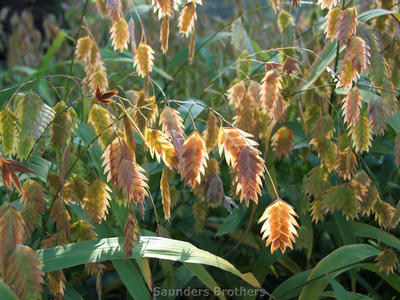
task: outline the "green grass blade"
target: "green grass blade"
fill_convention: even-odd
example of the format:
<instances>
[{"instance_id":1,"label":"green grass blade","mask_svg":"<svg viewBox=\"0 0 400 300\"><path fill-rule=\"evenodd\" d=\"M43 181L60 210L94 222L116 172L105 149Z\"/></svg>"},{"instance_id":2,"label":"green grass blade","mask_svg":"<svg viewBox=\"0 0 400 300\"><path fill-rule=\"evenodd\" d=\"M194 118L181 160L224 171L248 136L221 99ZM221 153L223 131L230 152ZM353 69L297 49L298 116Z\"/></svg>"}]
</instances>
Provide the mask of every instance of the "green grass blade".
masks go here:
<instances>
[{"instance_id":1,"label":"green grass blade","mask_svg":"<svg viewBox=\"0 0 400 300\"><path fill-rule=\"evenodd\" d=\"M348 294L351 300L371 300L373 299L369 297L358 293L352 292L348 292ZM326 297L332 298L336 298L335 297L340 300L340 298L337 298L335 293L334 291L327 291L323 293L320 295L325 298Z\"/></svg>"},{"instance_id":2,"label":"green grass blade","mask_svg":"<svg viewBox=\"0 0 400 300\"><path fill-rule=\"evenodd\" d=\"M351 299L344 287L330 275L328 273L326 276L336 295L336 298L342 300L351 300Z\"/></svg>"},{"instance_id":3,"label":"green grass blade","mask_svg":"<svg viewBox=\"0 0 400 300\"><path fill-rule=\"evenodd\" d=\"M64 293L63 299L66 300L82 300L84 299L79 293L71 284L67 282L66 285L66 287Z\"/></svg>"},{"instance_id":4,"label":"green grass blade","mask_svg":"<svg viewBox=\"0 0 400 300\"><path fill-rule=\"evenodd\" d=\"M6 283L4 283L4 281L0 279L0 299L9 300L18 300L18 298Z\"/></svg>"},{"instance_id":5,"label":"green grass blade","mask_svg":"<svg viewBox=\"0 0 400 300\"><path fill-rule=\"evenodd\" d=\"M191 271L204 285L212 291L214 291L220 289L220 288L208 271L201 265L196 264L184 263L185 267ZM219 295L220 300L221 299L226 299L224 295Z\"/></svg>"},{"instance_id":6,"label":"green grass blade","mask_svg":"<svg viewBox=\"0 0 400 300\"><path fill-rule=\"evenodd\" d=\"M400 239L393 235L382 230L371 225L359 223L353 223L352 225L353 231L356 236L375 239L389 246L398 250L400 250Z\"/></svg>"},{"instance_id":7,"label":"green grass blade","mask_svg":"<svg viewBox=\"0 0 400 300\"><path fill-rule=\"evenodd\" d=\"M51 46L48 50L44 57L44 58L39 68L39 70L46 69L49 67L51 60L54 56L57 51L61 46L66 36L66 34L65 32L61 30L58 34L56 38L54 40Z\"/></svg>"},{"instance_id":8,"label":"green grass blade","mask_svg":"<svg viewBox=\"0 0 400 300\"><path fill-rule=\"evenodd\" d=\"M138 300L150 300L151 296L142 277L141 276L139 271L136 267L132 261L124 259L116 259L112 261L112 262L118 274L128 291L132 297Z\"/></svg>"},{"instance_id":9,"label":"green grass blade","mask_svg":"<svg viewBox=\"0 0 400 300\"><path fill-rule=\"evenodd\" d=\"M141 257L155 258L192 263L210 265L225 270L238 276L251 285L255 287L260 287L260 285L252 273L241 274L233 265L224 259L204 250L198 248L187 242L158 237L140 236L136 242L132 252L132 258ZM123 239L118 237L93 240L45 249L38 250L37 252L41 257L41 262L44 264L43 271L48 272L83 264L93 262L124 258L123 247Z\"/></svg>"},{"instance_id":10,"label":"green grass blade","mask_svg":"<svg viewBox=\"0 0 400 300\"><path fill-rule=\"evenodd\" d=\"M375 264L371 263L369 264L365 264L361 267L364 269L368 270L377 274L385 281L391 286L398 292L400 293L400 276L395 273L388 275L386 273L382 272L380 272L378 267Z\"/></svg>"},{"instance_id":11,"label":"green grass blade","mask_svg":"<svg viewBox=\"0 0 400 300\"><path fill-rule=\"evenodd\" d=\"M365 244L356 244L352 245L348 245L337 249L322 259L315 267L307 279L308 283L303 289L298 300L316 300L324 290L329 281L324 275L329 274L334 277L343 272L340 268L344 268L347 266L358 263L368 258L378 255L380 250L372 246Z\"/></svg>"},{"instance_id":12,"label":"green grass blade","mask_svg":"<svg viewBox=\"0 0 400 300\"><path fill-rule=\"evenodd\" d=\"M308 270L290 277L282 283L277 287L275 289L272 293L272 296L278 298L276 299L282 300L291 299L297 297L300 293L302 288L308 277L311 273L312 270Z\"/></svg>"},{"instance_id":13,"label":"green grass blade","mask_svg":"<svg viewBox=\"0 0 400 300\"><path fill-rule=\"evenodd\" d=\"M382 9L374 9L361 13L358 18L360 20L358 21L366 22L370 20L381 16L388 15L395 15L399 16L400 14L396 12L388 10Z\"/></svg>"},{"instance_id":14,"label":"green grass blade","mask_svg":"<svg viewBox=\"0 0 400 300\"><path fill-rule=\"evenodd\" d=\"M233 209L231 214L226 218L219 228L215 236L219 236L231 233L235 231L238 227L243 219L246 213L247 209L244 206L240 208L241 209L237 208Z\"/></svg>"}]
</instances>

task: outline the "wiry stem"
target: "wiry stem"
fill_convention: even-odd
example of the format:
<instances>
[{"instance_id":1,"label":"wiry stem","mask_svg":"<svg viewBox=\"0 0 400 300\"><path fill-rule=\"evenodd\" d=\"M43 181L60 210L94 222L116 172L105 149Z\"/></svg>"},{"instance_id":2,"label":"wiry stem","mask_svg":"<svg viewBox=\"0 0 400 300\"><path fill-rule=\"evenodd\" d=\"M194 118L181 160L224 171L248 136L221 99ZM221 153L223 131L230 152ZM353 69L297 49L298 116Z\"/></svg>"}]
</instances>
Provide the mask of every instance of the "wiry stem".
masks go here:
<instances>
[{"instance_id":1,"label":"wiry stem","mask_svg":"<svg viewBox=\"0 0 400 300\"><path fill-rule=\"evenodd\" d=\"M92 140L78 156L65 174L65 178L67 178L70 174L75 166L82 157L89 149L100 137L103 133L107 131L110 127L114 126L116 122L117 122L124 117L120 117L120 118L116 120L108 126L100 133L95 137ZM58 198L62 188L63 184L60 184L55 194L51 200L49 206L49 207L43 219L42 225L42 229L41 234L39 240L39 245L43 238L47 222L48 222L49 217L51 209L54 204L56 199Z\"/></svg>"},{"instance_id":2,"label":"wiry stem","mask_svg":"<svg viewBox=\"0 0 400 300\"><path fill-rule=\"evenodd\" d=\"M71 76L74 62L75 54L75 50L77 45L77 41L79 37L80 32L82 25L83 19L86 12L89 0L85 0L84 6L82 12L79 25L75 36L74 44L71 55L71 62L69 67L69 71L68 75ZM69 88L70 84L70 80L68 80L67 83L66 87L67 93L65 100L66 103L68 103L68 100L71 93L71 91Z\"/></svg>"},{"instance_id":3,"label":"wiry stem","mask_svg":"<svg viewBox=\"0 0 400 300\"><path fill-rule=\"evenodd\" d=\"M134 128L135 129L142 140L145 147L147 148L146 142L144 137L136 123L131 117L125 109L120 103L115 103L124 113L125 115L129 120Z\"/></svg>"}]
</instances>

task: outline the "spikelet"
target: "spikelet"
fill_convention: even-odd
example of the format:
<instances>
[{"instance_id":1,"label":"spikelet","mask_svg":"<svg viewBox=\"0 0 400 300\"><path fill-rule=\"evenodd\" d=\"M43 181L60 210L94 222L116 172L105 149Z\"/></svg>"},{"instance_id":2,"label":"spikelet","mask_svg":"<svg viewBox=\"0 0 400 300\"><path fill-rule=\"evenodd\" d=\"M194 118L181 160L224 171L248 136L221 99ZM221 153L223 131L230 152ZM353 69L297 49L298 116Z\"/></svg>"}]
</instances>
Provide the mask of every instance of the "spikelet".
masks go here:
<instances>
[{"instance_id":1,"label":"spikelet","mask_svg":"<svg viewBox=\"0 0 400 300\"><path fill-rule=\"evenodd\" d=\"M342 10L338 7L336 7L332 9L328 12L325 28L324 32L325 32L327 38L331 40L331 41L337 37L337 32L336 28L338 21L339 21Z\"/></svg>"},{"instance_id":2,"label":"spikelet","mask_svg":"<svg viewBox=\"0 0 400 300\"><path fill-rule=\"evenodd\" d=\"M295 22L294 19L290 13L285 10L281 10L278 15L277 18L277 23L278 29L281 35L284 36L287 32L289 28L293 27Z\"/></svg>"},{"instance_id":3,"label":"spikelet","mask_svg":"<svg viewBox=\"0 0 400 300\"><path fill-rule=\"evenodd\" d=\"M383 86L388 75L388 62L384 56L382 54L378 53L373 53L375 54L371 56L370 73L370 78L372 85L377 87L381 87Z\"/></svg>"},{"instance_id":4,"label":"spikelet","mask_svg":"<svg viewBox=\"0 0 400 300\"><path fill-rule=\"evenodd\" d=\"M336 171L340 174L338 175L342 177L346 180L350 180L353 176L356 168L357 168L358 164L356 157L353 151L349 150L347 150L340 153L339 154L337 160Z\"/></svg>"},{"instance_id":5,"label":"spikelet","mask_svg":"<svg viewBox=\"0 0 400 300\"><path fill-rule=\"evenodd\" d=\"M50 212L50 216L53 221L57 230L58 234L58 240L59 244L65 244L68 242L70 234L70 220L71 218L68 211L65 206L65 202L63 198L59 196L55 199L54 203L51 208Z\"/></svg>"},{"instance_id":6,"label":"spikelet","mask_svg":"<svg viewBox=\"0 0 400 300\"><path fill-rule=\"evenodd\" d=\"M75 51L77 61L80 62L86 61L90 54L90 53L92 46L92 41L90 37L88 36L86 36L78 39L76 47L76 53Z\"/></svg>"},{"instance_id":7,"label":"spikelet","mask_svg":"<svg viewBox=\"0 0 400 300\"><path fill-rule=\"evenodd\" d=\"M273 8L275 12L275 13L279 10L280 0L271 0L271 3Z\"/></svg>"},{"instance_id":8,"label":"spikelet","mask_svg":"<svg viewBox=\"0 0 400 300\"><path fill-rule=\"evenodd\" d=\"M109 16L111 20L114 24L116 22L120 19L120 15L121 5L120 0L107 0L107 5L109 9Z\"/></svg>"},{"instance_id":9,"label":"spikelet","mask_svg":"<svg viewBox=\"0 0 400 300\"><path fill-rule=\"evenodd\" d=\"M284 157L288 157L293 148L294 144L294 134L292 130L285 126L282 126L274 135L272 138L272 145L274 152L274 156L280 159Z\"/></svg>"},{"instance_id":10,"label":"spikelet","mask_svg":"<svg viewBox=\"0 0 400 300\"><path fill-rule=\"evenodd\" d=\"M218 135L219 131L217 122L219 121L212 110L209 111L207 122L207 127L203 134L207 149L208 153L209 153L214 149L218 142Z\"/></svg>"},{"instance_id":11,"label":"spikelet","mask_svg":"<svg viewBox=\"0 0 400 300\"><path fill-rule=\"evenodd\" d=\"M298 66L302 64L296 59L288 56L285 60L282 69L282 78L286 73L286 80L288 80L291 74L295 73L302 73L300 67Z\"/></svg>"},{"instance_id":12,"label":"spikelet","mask_svg":"<svg viewBox=\"0 0 400 300\"><path fill-rule=\"evenodd\" d=\"M261 106L264 112L269 114L271 119L277 122L283 121L287 106L285 101L280 92L281 87L281 76L279 72L275 69L273 70L267 71L262 81L262 85L260 93L261 97Z\"/></svg>"},{"instance_id":13,"label":"spikelet","mask_svg":"<svg viewBox=\"0 0 400 300\"><path fill-rule=\"evenodd\" d=\"M111 181L113 185L121 189L128 198L133 200L136 205L145 201L145 197L149 195L148 192L147 178L144 174L145 170L137 164L134 158L134 154L129 149L128 145L123 140L116 138L106 149L102 157L104 159L103 166L105 166L104 173L108 173L107 181Z\"/></svg>"},{"instance_id":14,"label":"spikelet","mask_svg":"<svg viewBox=\"0 0 400 300\"><path fill-rule=\"evenodd\" d=\"M30 299L38 299L42 290L42 285L44 282L43 278L44 274L41 269L43 265L40 261L40 257L32 248L22 245L17 245L9 260L9 266L3 275L5 280L8 284L13 286L13 288L19 299L27 300Z\"/></svg>"},{"instance_id":15,"label":"spikelet","mask_svg":"<svg viewBox=\"0 0 400 300\"><path fill-rule=\"evenodd\" d=\"M193 189L196 184L201 182L201 175L203 175L205 171L205 167L207 166L208 155L205 143L200 133L195 129L188 137L183 144L182 148L179 152L179 159L178 168L181 175L185 182L185 185L190 185Z\"/></svg>"},{"instance_id":16,"label":"spikelet","mask_svg":"<svg viewBox=\"0 0 400 300\"><path fill-rule=\"evenodd\" d=\"M364 215L370 216L371 213L374 209L376 201L380 201L380 196L377 187L374 185L370 185L370 186L367 193L361 200L361 213Z\"/></svg>"},{"instance_id":17,"label":"spikelet","mask_svg":"<svg viewBox=\"0 0 400 300\"><path fill-rule=\"evenodd\" d=\"M218 142L219 152L221 156L224 152L228 166L234 166L238 157L240 152L249 146L258 146L258 143L252 140L252 135L243 131L239 129L223 127L219 129Z\"/></svg>"},{"instance_id":18,"label":"spikelet","mask_svg":"<svg viewBox=\"0 0 400 300\"><path fill-rule=\"evenodd\" d=\"M207 179L205 183L204 193L204 197L205 201L209 206L214 207L218 207L222 202L224 195L224 193L223 184L220 176L215 174L211 174Z\"/></svg>"},{"instance_id":19,"label":"spikelet","mask_svg":"<svg viewBox=\"0 0 400 300\"><path fill-rule=\"evenodd\" d=\"M261 97L262 107L264 111L265 112L269 112L272 108L274 103L277 99L280 93L281 85L281 77L277 70L270 70L272 71L267 71L263 79L262 80Z\"/></svg>"},{"instance_id":20,"label":"spikelet","mask_svg":"<svg viewBox=\"0 0 400 300\"><path fill-rule=\"evenodd\" d=\"M130 152L133 154L134 159L135 159L136 141L135 135L132 123L128 116L125 116L123 119L124 136L124 140L126 143Z\"/></svg>"},{"instance_id":21,"label":"spikelet","mask_svg":"<svg viewBox=\"0 0 400 300\"><path fill-rule=\"evenodd\" d=\"M164 168L162 172L160 183L160 188L162 197L162 201L164 214L165 219L168 220L170 219L171 199L168 178L168 170Z\"/></svg>"},{"instance_id":22,"label":"spikelet","mask_svg":"<svg viewBox=\"0 0 400 300\"><path fill-rule=\"evenodd\" d=\"M241 51L240 53L236 60L236 71L238 79L244 80L249 78L251 74L252 65L251 56L247 49L246 49L242 51L241 50L242 48L244 35L243 30L243 28L240 28L242 31L241 33L236 32L232 32L232 34L238 34L241 36L237 37L242 40L237 41L236 38L232 37L232 42L238 50L239 51ZM252 80L249 81L252 82Z\"/></svg>"},{"instance_id":23,"label":"spikelet","mask_svg":"<svg viewBox=\"0 0 400 300\"><path fill-rule=\"evenodd\" d=\"M374 204L373 210L375 214L375 220L377 220L379 225L385 229L386 229L390 228L392 224L392 220L395 212L395 208L393 206L386 202L380 199L377 199Z\"/></svg>"},{"instance_id":24,"label":"spikelet","mask_svg":"<svg viewBox=\"0 0 400 300\"><path fill-rule=\"evenodd\" d=\"M176 5L174 2L174 0L152 0L152 4L154 8L154 13L157 13L158 11L158 15L159 19L167 17L172 17L174 13L174 9L176 9Z\"/></svg>"},{"instance_id":25,"label":"spikelet","mask_svg":"<svg viewBox=\"0 0 400 300\"><path fill-rule=\"evenodd\" d=\"M400 202L397 202L397 204L393 215L391 221L391 228L395 229L399 223L400 221Z\"/></svg>"},{"instance_id":26,"label":"spikelet","mask_svg":"<svg viewBox=\"0 0 400 300\"><path fill-rule=\"evenodd\" d=\"M49 291L50 289L50 294L54 296L54 299L63 299L64 292L66 279L63 270L58 270L51 272L47 273L48 283Z\"/></svg>"},{"instance_id":27,"label":"spikelet","mask_svg":"<svg viewBox=\"0 0 400 300\"><path fill-rule=\"evenodd\" d=\"M83 207L88 214L89 220L93 222L98 223L105 219L107 214L109 205L109 201L111 201L111 197L109 193L111 190L107 184L98 179L94 180L88 187L82 202L83 202Z\"/></svg>"},{"instance_id":28,"label":"spikelet","mask_svg":"<svg viewBox=\"0 0 400 300\"><path fill-rule=\"evenodd\" d=\"M129 213L126 220L124 228L124 254L126 258L130 258L132 255L133 247L134 249L136 238L137 240L136 234L138 231L138 227L137 229L136 223L133 216Z\"/></svg>"},{"instance_id":29,"label":"spikelet","mask_svg":"<svg viewBox=\"0 0 400 300\"><path fill-rule=\"evenodd\" d=\"M249 97L249 93L246 93L245 97L240 106L236 110L234 118L234 125L239 128L247 132L252 134L254 136L258 136L257 129L256 104L251 100L254 98Z\"/></svg>"},{"instance_id":30,"label":"spikelet","mask_svg":"<svg viewBox=\"0 0 400 300\"><path fill-rule=\"evenodd\" d=\"M135 100L135 104L137 109L135 112L133 117L137 125L142 132L144 131L146 127L152 125L155 121L157 117L158 113L158 108L155 96L145 97L144 91L141 91L136 94Z\"/></svg>"},{"instance_id":31,"label":"spikelet","mask_svg":"<svg viewBox=\"0 0 400 300\"><path fill-rule=\"evenodd\" d=\"M369 58L370 54L369 52L369 48L365 41L361 38L356 36L352 36L350 40L346 49L346 55L348 58L352 63L352 67L355 71L358 77L360 75L362 71L366 69L369 62Z\"/></svg>"},{"instance_id":32,"label":"spikelet","mask_svg":"<svg viewBox=\"0 0 400 300\"><path fill-rule=\"evenodd\" d=\"M318 156L325 167L326 167L330 170L334 168L336 163L337 158L336 156L337 152L337 148L336 144L330 139L331 138L318 136L311 139L310 144L314 150L318 151ZM329 136L331 132L327 131L327 136Z\"/></svg>"},{"instance_id":33,"label":"spikelet","mask_svg":"<svg viewBox=\"0 0 400 300\"><path fill-rule=\"evenodd\" d=\"M322 196L321 203L322 207L325 212L330 212L332 213L337 210L342 210L342 214L348 219L353 219L357 218L361 207L361 199L356 190L350 185L343 184L343 185L334 186L325 191Z\"/></svg>"},{"instance_id":34,"label":"spikelet","mask_svg":"<svg viewBox=\"0 0 400 300\"><path fill-rule=\"evenodd\" d=\"M247 147L240 152L235 162L235 165L233 170L235 174L234 180L236 184L236 194L239 195L240 193L240 201L246 200L246 205L249 206L249 202L251 198L257 205L258 201L258 197L262 195L261 194L263 173L265 168L263 159L260 157L261 152L257 149L253 147Z\"/></svg>"},{"instance_id":35,"label":"spikelet","mask_svg":"<svg viewBox=\"0 0 400 300\"><path fill-rule=\"evenodd\" d=\"M143 43L140 43L137 48L135 53L134 60L134 66L141 77L147 77L152 70L154 58L154 53L153 49L149 46Z\"/></svg>"},{"instance_id":36,"label":"spikelet","mask_svg":"<svg viewBox=\"0 0 400 300\"><path fill-rule=\"evenodd\" d=\"M96 0L96 4L97 10L100 16L104 18L105 17L109 14L108 13L107 0Z\"/></svg>"},{"instance_id":37,"label":"spikelet","mask_svg":"<svg viewBox=\"0 0 400 300\"><path fill-rule=\"evenodd\" d=\"M387 106L381 101L375 99L377 98L373 98L369 100L368 107L368 115L370 122L371 127L373 131L376 135L380 134L384 134L387 128L387 127L386 123L389 116L389 114Z\"/></svg>"},{"instance_id":38,"label":"spikelet","mask_svg":"<svg viewBox=\"0 0 400 300\"><path fill-rule=\"evenodd\" d=\"M127 48L129 40L129 35L128 24L126 21L125 17L122 16L120 19L113 24L110 30L112 42L112 46L113 46L115 51L119 50L121 52L125 49Z\"/></svg>"},{"instance_id":39,"label":"spikelet","mask_svg":"<svg viewBox=\"0 0 400 300\"><path fill-rule=\"evenodd\" d=\"M98 86L100 90L103 91L107 90L108 86L108 82L107 75L103 69L100 69L96 71L89 75L88 81L88 85L91 90L91 91L95 91Z\"/></svg>"},{"instance_id":40,"label":"spikelet","mask_svg":"<svg viewBox=\"0 0 400 300\"><path fill-rule=\"evenodd\" d=\"M32 170L20 163L19 162L3 158L0 154L0 170L3 178L3 182L6 187L10 190L12 190L12 188L11 181L20 193L22 193L23 192L19 177L18 178L17 172L34 173Z\"/></svg>"},{"instance_id":41,"label":"spikelet","mask_svg":"<svg viewBox=\"0 0 400 300\"><path fill-rule=\"evenodd\" d=\"M316 167L315 167L304 177L303 184L304 191L306 195L310 196L314 196L314 198L316 198L321 195L324 191L330 187L329 177L329 173L326 168L321 165Z\"/></svg>"},{"instance_id":42,"label":"spikelet","mask_svg":"<svg viewBox=\"0 0 400 300\"><path fill-rule=\"evenodd\" d=\"M381 91L381 96L387 108L390 115L397 113L398 107L398 100L396 94L396 89L393 83L388 80L385 80L383 86L384 90Z\"/></svg>"},{"instance_id":43,"label":"spikelet","mask_svg":"<svg viewBox=\"0 0 400 300\"><path fill-rule=\"evenodd\" d=\"M7 202L1 206L0 227L0 233L2 237L3 241L0 245L0 269L3 275L5 270L9 264L9 258L12 254L17 244L23 244L27 238L27 234L25 230L26 225L22 216L20 212L9 203Z\"/></svg>"},{"instance_id":44,"label":"spikelet","mask_svg":"<svg viewBox=\"0 0 400 300\"><path fill-rule=\"evenodd\" d=\"M266 208L258 223L264 222L264 223L261 229L262 239L267 239L266 244L267 248L271 244L271 253L273 253L279 248L283 254L287 247L293 249L292 242L295 242L295 238L298 234L295 228L299 226L295 218L297 215L293 208L282 199L278 198Z\"/></svg>"},{"instance_id":45,"label":"spikelet","mask_svg":"<svg viewBox=\"0 0 400 300\"><path fill-rule=\"evenodd\" d=\"M177 167L178 158L177 153L175 149L168 136L164 133L158 130L152 129L146 126L145 133L145 139L151 155L154 159L154 154L159 163L162 158L166 166L172 169Z\"/></svg>"},{"instance_id":46,"label":"spikelet","mask_svg":"<svg viewBox=\"0 0 400 300\"><path fill-rule=\"evenodd\" d=\"M170 29L169 28L169 20L167 16L166 16L164 17L163 17L161 25L160 34L161 49L164 55L166 53L168 49L168 42Z\"/></svg>"},{"instance_id":47,"label":"spikelet","mask_svg":"<svg viewBox=\"0 0 400 300\"><path fill-rule=\"evenodd\" d=\"M72 240L77 242L81 241L94 240L97 236L96 232L94 231L94 227L89 223L83 220L79 220L71 224L71 238Z\"/></svg>"},{"instance_id":48,"label":"spikelet","mask_svg":"<svg viewBox=\"0 0 400 300\"><path fill-rule=\"evenodd\" d=\"M160 121L159 121L162 126L162 131L170 136L173 142L176 150L179 153L182 147L184 140L184 127L183 120L180 116L179 112L171 107L165 107L160 115Z\"/></svg>"},{"instance_id":49,"label":"spikelet","mask_svg":"<svg viewBox=\"0 0 400 300\"><path fill-rule=\"evenodd\" d=\"M353 79L355 82L360 75L362 71L366 69L369 62L369 48L366 44L364 40L358 37L353 36L350 40L346 49L345 57L341 64L342 68L339 78L338 86L346 89L352 86Z\"/></svg>"},{"instance_id":50,"label":"spikelet","mask_svg":"<svg viewBox=\"0 0 400 300\"><path fill-rule=\"evenodd\" d=\"M38 224L40 220L37 216L40 216L40 212L46 210L47 203L45 199L44 190L40 184L28 178L23 185L22 190L23 190L21 200L22 205L23 203L22 215L24 219L27 226L27 232L28 230L31 234L35 228Z\"/></svg>"},{"instance_id":51,"label":"spikelet","mask_svg":"<svg viewBox=\"0 0 400 300\"><path fill-rule=\"evenodd\" d=\"M352 36L356 34L358 20L357 17L357 11L356 7L351 7L344 10L342 11L339 17L336 28L337 32L337 39L342 42L342 43L347 44Z\"/></svg>"},{"instance_id":52,"label":"spikelet","mask_svg":"<svg viewBox=\"0 0 400 300\"><path fill-rule=\"evenodd\" d=\"M363 202L363 199L367 196L371 181L365 171L361 170L354 176L350 182L351 187L353 187L361 198L361 202Z\"/></svg>"},{"instance_id":53,"label":"spikelet","mask_svg":"<svg viewBox=\"0 0 400 300\"><path fill-rule=\"evenodd\" d=\"M41 243L41 249L44 249L54 247L58 245L64 245L67 243L65 237L65 230L64 232L60 232L54 233L49 236L44 240Z\"/></svg>"},{"instance_id":54,"label":"spikelet","mask_svg":"<svg viewBox=\"0 0 400 300\"><path fill-rule=\"evenodd\" d=\"M376 262L376 266L379 267L379 272L384 272L389 276L391 272L392 273L397 270L398 266L398 259L396 254L392 248L390 248L383 251L377 256L375 260Z\"/></svg>"},{"instance_id":55,"label":"spikelet","mask_svg":"<svg viewBox=\"0 0 400 300\"><path fill-rule=\"evenodd\" d=\"M134 57L136 50L135 27L135 25L132 17L131 17L128 23L129 38L129 42L131 46L131 52Z\"/></svg>"},{"instance_id":56,"label":"spikelet","mask_svg":"<svg viewBox=\"0 0 400 300\"><path fill-rule=\"evenodd\" d=\"M231 46L232 44L234 50L238 52L242 51L242 47L244 39L244 32L243 23L241 19L242 18L236 18L232 23L230 27L231 33ZM239 62L239 58L235 61ZM243 50L246 51L248 50Z\"/></svg>"},{"instance_id":57,"label":"spikelet","mask_svg":"<svg viewBox=\"0 0 400 300\"><path fill-rule=\"evenodd\" d=\"M352 64L351 60L347 57L342 61L341 66L342 64L342 69L339 76L339 80L337 86L342 88L345 89L351 88L353 81L357 79L357 74L355 70L352 66Z\"/></svg>"},{"instance_id":58,"label":"spikelet","mask_svg":"<svg viewBox=\"0 0 400 300\"><path fill-rule=\"evenodd\" d=\"M287 107L287 104L285 100L281 94L279 92L274 102L270 111L270 118L276 122L276 123L279 122L284 121Z\"/></svg>"},{"instance_id":59,"label":"spikelet","mask_svg":"<svg viewBox=\"0 0 400 300\"><path fill-rule=\"evenodd\" d=\"M227 91L227 96L230 104L232 105L237 109L241 106L245 97L246 93L246 86L244 81L240 81L236 83Z\"/></svg>"},{"instance_id":60,"label":"spikelet","mask_svg":"<svg viewBox=\"0 0 400 300\"><path fill-rule=\"evenodd\" d=\"M251 102L254 103L257 109L257 110L261 109L261 97L260 99L261 84L253 80L250 80L249 83L247 91L247 95L250 99Z\"/></svg>"},{"instance_id":61,"label":"spikelet","mask_svg":"<svg viewBox=\"0 0 400 300\"><path fill-rule=\"evenodd\" d=\"M371 142L372 140L372 133L370 124L370 120L366 117L365 116L361 116L358 120L355 126L350 130L352 142L356 152L360 152L361 153L365 151L368 152L368 151L372 144Z\"/></svg>"},{"instance_id":62,"label":"spikelet","mask_svg":"<svg viewBox=\"0 0 400 300\"><path fill-rule=\"evenodd\" d=\"M360 115L360 111L362 104L361 94L359 89L355 86L354 86L343 100L343 112L344 120L348 125L348 127L355 127Z\"/></svg>"},{"instance_id":63,"label":"spikelet","mask_svg":"<svg viewBox=\"0 0 400 300\"><path fill-rule=\"evenodd\" d=\"M337 5L338 4L338 0L318 0L318 4L322 5L321 6L321 9L325 9L326 8L331 9Z\"/></svg>"},{"instance_id":64,"label":"spikelet","mask_svg":"<svg viewBox=\"0 0 400 300\"><path fill-rule=\"evenodd\" d=\"M190 1L185 5L180 14L179 19L178 28L179 26L179 31L181 35L187 37L191 33L194 28L194 24L196 19L197 19L196 9L196 5L194 1Z\"/></svg>"},{"instance_id":65,"label":"spikelet","mask_svg":"<svg viewBox=\"0 0 400 300\"><path fill-rule=\"evenodd\" d=\"M88 55L85 66L85 70L88 76L92 73L99 69L101 69L103 68L100 55L99 49L96 43L92 40L91 42L92 42L89 54Z\"/></svg>"},{"instance_id":66,"label":"spikelet","mask_svg":"<svg viewBox=\"0 0 400 300\"><path fill-rule=\"evenodd\" d=\"M108 110L101 106L97 104L93 104L90 110L88 118L88 123L94 127L96 134L100 136L98 140L100 145L103 149L107 147L112 141L115 137L115 133L112 127L113 122L112 117Z\"/></svg>"},{"instance_id":67,"label":"spikelet","mask_svg":"<svg viewBox=\"0 0 400 300\"><path fill-rule=\"evenodd\" d=\"M317 196L310 204L310 214L312 218L312 221L316 223L316 225L319 221L323 221L325 217L325 212L323 207L322 206L321 196Z\"/></svg>"},{"instance_id":68,"label":"spikelet","mask_svg":"<svg viewBox=\"0 0 400 300\"><path fill-rule=\"evenodd\" d=\"M400 133L397 133L395 140L395 145L394 149L395 159L397 167L399 167L400 165Z\"/></svg>"},{"instance_id":69,"label":"spikelet","mask_svg":"<svg viewBox=\"0 0 400 300\"><path fill-rule=\"evenodd\" d=\"M210 158L206 171L206 175L204 181L203 190L203 194L205 202L211 207L215 207L219 206L222 202L224 195L224 191L222 181L219 175L219 163L215 158Z\"/></svg>"},{"instance_id":70,"label":"spikelet","mask_svg":"<svg viewBox=\"0 0 400 300\"><path fill-rule=\"evenodd\" d=\"M5 154L13 154L16 148L18 140L18 135L20 130L17 118L13 111L7 106L0 112L0 125L1 139L2 149Z\"/></svg>"},{"instance_id":71,"label":"spikelet","mask_svg":"<svg viewBox=\"0 0 400 300\"><path fill-rule=\"evenodd\" d=\"M19 142L17 150L17 154L19 158L23 159L27 158L35 142L35 138L39 138L40 135L50 122L54 115L54 111L44 103L38 95L32 91L28 93L18 93L14 100L14 106L19 125ZM50 116L46 115L50 113Z\"/></svg>"}]
</instances>

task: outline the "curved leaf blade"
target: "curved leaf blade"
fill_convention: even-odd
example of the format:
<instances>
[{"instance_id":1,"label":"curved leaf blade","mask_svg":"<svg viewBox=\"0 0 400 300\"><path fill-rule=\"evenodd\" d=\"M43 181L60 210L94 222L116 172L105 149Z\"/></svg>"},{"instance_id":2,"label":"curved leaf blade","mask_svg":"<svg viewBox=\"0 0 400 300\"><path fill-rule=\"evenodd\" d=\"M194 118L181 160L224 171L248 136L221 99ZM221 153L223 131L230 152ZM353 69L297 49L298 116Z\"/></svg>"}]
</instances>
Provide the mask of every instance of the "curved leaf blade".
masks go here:
<instances>
[{"instance_id":1,"label":"curved leaf blade","mask_svg":"<svg viewBox=\"0 0 400 300\"><path fill-rule=\"evenodd\" d=\"M0 279L0 298L6 300L18 300L18 298L6 283L4 283L4 281Z\"/></svg>"},{"instance_id":2,"label":"curved leaf blade","mask_svg":"<svg viewBox=\"0 0 400 300\"><path fill-rule=\"evenodd\" d=\"M236 275L251 285L258 288L262 287L252 273L247 273L243 274L230 263L224 259L204 250L198 248L187 242L158 237L140 236L136 242L132 252L132 258L141 257L155 258L214 266L221 269ZM97 240L94 240L60 246L52 248L37 250L37 252L41 257L41 261L44 266L42 271L47 272L66 268L91 262L119 259L124 259L123 246L123 237L114 237Z\"/></svg>"},{"instance_id":3,"label":"curved leaf blade","mask_svg":"<svg viewBox=\"0 0 400 300\"><path fill-rule=\"evenodd\" d=\"M315 267L307 279L308 284L303 289L298 300L316 300L324 290L329 282L325 275L329 274L334 277L341 273L343 268L360 262L368 258L378 255L380 250L372 246L365 244L355 244L344 246L335 250L320 261Z\"/></svg>"}]
</instances>

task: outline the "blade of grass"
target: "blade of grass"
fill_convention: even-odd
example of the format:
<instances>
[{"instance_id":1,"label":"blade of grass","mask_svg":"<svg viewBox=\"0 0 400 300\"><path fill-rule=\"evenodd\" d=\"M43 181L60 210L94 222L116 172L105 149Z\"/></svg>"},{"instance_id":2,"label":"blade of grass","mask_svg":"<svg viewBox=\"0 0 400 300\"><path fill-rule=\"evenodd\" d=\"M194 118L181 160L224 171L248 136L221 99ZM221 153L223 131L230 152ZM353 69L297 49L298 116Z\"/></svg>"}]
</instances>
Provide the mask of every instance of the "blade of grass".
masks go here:
<instances>
[{"instance_id":1,"label":"blade of grass","mask_svg":"<svg viewBox=\"0 0 400 300\"><path fill-rule=\"evenodd\" d=\"M158 237L140 236L136 242L132 252L132 258L141 257L155 258L199 264L211 265L234 274L241 278L252 286L260 288L260 285L252 273L247 273L243 274L230 263L224 259L204 250L198 248L187 242ZM41 257L41 262L44 264L43 271L48 272L66 268L91 262L119 259L124 258L123 247L123 238L118 237L93 240L45 249L37 250L37 252Z\"/></svg>"}]
</instances>

